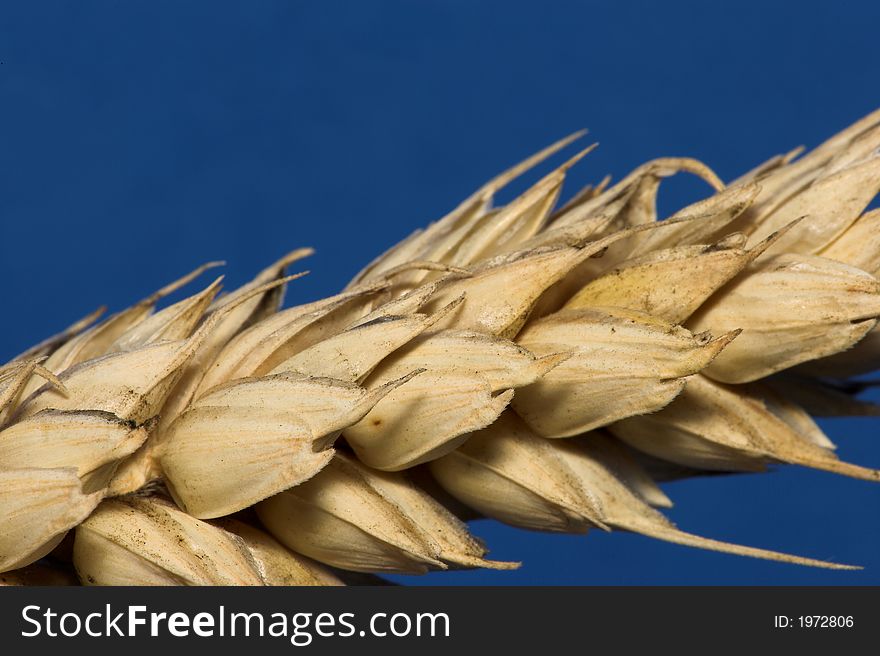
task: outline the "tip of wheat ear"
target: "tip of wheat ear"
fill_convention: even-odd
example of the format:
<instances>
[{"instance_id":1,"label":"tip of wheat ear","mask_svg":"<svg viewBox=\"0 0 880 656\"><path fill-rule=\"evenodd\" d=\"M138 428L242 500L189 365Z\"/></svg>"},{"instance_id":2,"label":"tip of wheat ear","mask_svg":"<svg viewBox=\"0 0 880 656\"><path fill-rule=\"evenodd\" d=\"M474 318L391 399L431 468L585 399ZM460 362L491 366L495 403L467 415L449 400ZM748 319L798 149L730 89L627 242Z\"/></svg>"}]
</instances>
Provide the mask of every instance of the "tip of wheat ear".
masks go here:
<instances>
[{"instance_id":1,"label":"tip of wheat ear","mask_svg":"<svg viewBox=\"0 0 880 656\"><path fill-rule=\"evenodd\" d=\"M567 171L596 147L583 148L503 207L494 206L496 192L586 134L571 134L493 178L447 215L373 259L338 295L282 309L289 265L313 253L309 247L291 250L238 289L220 295L220 279L177 303L156 306L219 262L209 262L105 320L96 311L0 367L0 565L0 583L70 582L71 563L83 584L338 585L348 578L330 570L415 573L466 567L514 569L519 563L494 561L461 518L490 517L527 529L573 532L620 529L687 546L832 570L855 567L722 542L680 531L655 509L672 503L658 482L714 472L762 472L768 464L791 463L871 481L880 481L878 470L840 461L812 415L877 415L848 377L880 368L880 212L866 210L880 189L880 109L809 152L780 154L726 186L706 164L684 157L653 159L612 185L607 178L558 203ZM683 172L705 180L709 196L661 221L655 201L663 179Z\"/></svg>"}]
</instances>

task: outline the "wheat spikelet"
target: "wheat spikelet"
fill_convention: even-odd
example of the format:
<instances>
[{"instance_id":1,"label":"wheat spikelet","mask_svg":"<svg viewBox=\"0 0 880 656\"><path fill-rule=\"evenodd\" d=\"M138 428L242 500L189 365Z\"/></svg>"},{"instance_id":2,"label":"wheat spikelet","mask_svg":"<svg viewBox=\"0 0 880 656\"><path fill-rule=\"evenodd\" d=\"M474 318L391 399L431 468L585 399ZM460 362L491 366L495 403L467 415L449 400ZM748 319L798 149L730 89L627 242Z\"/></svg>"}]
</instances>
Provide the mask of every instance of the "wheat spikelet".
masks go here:
<instances>
[{"instance_id":1,"label":"wheat spikelet","mask_svg":"<svg viewBox=\"0 0 880 656\"><path fill-rule=\"evenodd\" d=\"M461 519L482 515L527 529L563 532L624 530L698 548L838 570L849 566L703 538L677 528L658 510L673 504L658 484L668 475L755 471L783 462L876 481L880 471L840 461L813 416L880 415L879 408L854 397L862 388L847 377L880 368L880 212L866 210L880 188L880 110L808 152L779 155L726 186L705 164L688 158L654 159L612 185L607 179L582 190L557 208L567 171L595 147L585 148L502 208L492 204L498 190L582 136L581 132L561 140L493 179L446 216L377 257L336 296L282 309L288 267L312 251L295 249L238 289L222 295L220 278L189 297L157 310L159 302L217 263L206 264L130 307L98 322L100 310L0 366L0 584L277 585L338 585L351 578L344 571L421 573L434 569L518 566L486 559L488 551ZM715 193L661 221L655 203L663 178L683 172L702 177Z\"/></svg>"}]
</instances>

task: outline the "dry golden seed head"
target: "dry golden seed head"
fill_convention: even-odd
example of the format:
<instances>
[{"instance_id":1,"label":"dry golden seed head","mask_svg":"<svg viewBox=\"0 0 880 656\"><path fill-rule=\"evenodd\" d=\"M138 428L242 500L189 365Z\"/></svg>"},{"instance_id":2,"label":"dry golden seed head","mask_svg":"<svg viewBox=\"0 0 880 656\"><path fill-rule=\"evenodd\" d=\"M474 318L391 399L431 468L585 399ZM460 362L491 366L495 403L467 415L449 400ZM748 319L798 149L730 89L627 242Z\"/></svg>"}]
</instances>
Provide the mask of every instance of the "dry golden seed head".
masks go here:
<instances>
[{"instance_id":1,"label":"dry golden seed head","mask_svg":"<svg viewBox=\"0 0 880 656\"><path fill-rule=\"evenodd\" d=\"M878 414L876 406L853 399L858 388L812 380L792 383L796 375L849 376L880 364L880 303L877 211L858 216L880 188L880 109L797 160L797 151L775 158L727 188L703 163L679 157L650 161L610 188L590 189L551 215L567 170L585 151L542 179L504 208L491 207L496 190L580 135L563 140L490 181L447 216L397 245L365 268L344 294L279 313L287 265L312 251L293 251L233 293L214 300L218 284L153 315L155 304L211 264L86 331L82 321L0 370L0 517L0 571L34 562L86 517L103 496L130 493L163 473L178 504L199 517L216 517L253 505L286 547L252 527L225 519L233 534L189 516L165 501L143 498L106 502L77 531L76 561L84 580L95 583L340 583L290 547L353 570L419 572L432 568L512 565L484 560L485 549L450 512L398 470L427 462L437 479L457 499L504 522L545 530L583 531L592 526L624 529L691 546L816 566L841 566L713 541L681 532L651 507L671 505L651 476L680 478L713 469L754 469L785 461L877 481L879 472L836 460L832 445L806 411L833 414ZM719 192L658 222L655 197L662 178L682 171L699 174ZM329 448L343 430L359 458L377 471ZM712 381L748 382L796 365L793 372L734 389ZM611 424L626 444L586 429ZM740 235L706 245L737 230L761 242L747 251ZM692 315L689 328L727 333L716 339L675 326ZM754 262L764 249L802 253L770 255Z\"/></svg>"},{"instance_id":2,"label":"dry golden seed head","mask_svg":"<svg viewBox=\"0 0 880 656\"><path fill-rule=\"evenodd\" d=\"M213 521L212 523L241 538L253 557L261 577L267 585L276 586L340 586L345 585L331 570L316 562L290 550L263 531L241 521L231 518L225 518Z\"/></svg>"},{"instance_id":3,"label":"dry golden seed head","mask_svg":"<svg viewBox=\"0 0 880 656\"><path fill-rule=\"evenodd\" d=\"M570 437L629 416L656 411L666 405L680 393L687 377L706 367L736 336L735 331L713 340L709 334L695 335L685 329L636 311L619 308L565 310L530 324L518 338L518 342L537 355L563 351L571 356L535 383L518 391L512 402L515 410L535 432L544 437Z\"/></svg>"},{"instance_id":4,"label":"dry golden seed head","mask_svg":"<svg viewBox=\"0 0 880 656\"><path fill-rule=\"evenodd\" d=\"M326 564L343 569L364 572L424 573L430 569L447 569L441 560L438 545L397 505L367 482L360 470L351 461L336 457L318 474L307 482L284 491L256 505L259 518L273 536L289 548Z\"/></svg>"},{"instance_id":5,"label":"dry golden seed head","mask_svg":"<svg viewBox=\"0 0 880 656\"><path fill-rule=\"evenodd\" d=\"M171 493L182 508L198 518L213 518L233 513L312 477L330 461L334 451L328 448L342 429L359 420L387 393L405 381L401 378L370 392L350 383L289 373L238 381L217 388L201 398L172 424L158 446L158 459Z\"/></svg>"},{"instance_id":6,"label":"dry golden seed head","mask_svg":"<svg viewBox=\"0 0 880 656\"><path fill-rule=\"evenodd\" d=\"M484 515L514 526L533 530L577 533L602 524L597 499L586 497L574 474L560 457L552 442L536 436L515 414L507 410L490 426L472 434L468 440L453 452L429 463L431 474L444 490L460 502Z\"/></svg>"},{"instance_id":7,"label":"dry golden seed head","mask_svg":"<svg viewBox=\"0 0 880 656\"><path fill-rule=\"evenodd\" d=\"M687 323L692 330L722 331L742 328L742 334L707 367L706 374L720 381L731 383L749 382L795 365L839 352L851 347L873 328L880 313L880 283L874 276L853 267L817 256L784 254L759 259L702 305Z\"/></svg>"},{"instance_id":8,"label":"dry golden seed head","mask_svg":"<svg viewBox=\"0 0 880 656\"><path fill-rule=\"evenodd\" d=\"M99 411L73 411L45 410L12 425L0 432L0 460L5 468L28 468L32 467L53 468L73 467L83 482L83 486L86 491L103 488L121 459L131 454L147 439L148 429L123 420L110 413Z\"/></svg>"},{"instance_id":9,"label":"dry golden seed head","mask_svg":"<svg viewBox=\"0 0 880 656\"><path fill-rule=\"evenodd\" d=\"M0 534L0 572L17 569L35 562L50 552L63 538L67 531L83 521L101 500L102 492L84 493L79 476L74 468L30 468L0 470L0 516L3 522Z\"/></svg>"},{"instance_id":10,"label":"dry golden seed head","mask_svg":"<svg viewBox=\"0 0 880 656\"><path fill-rule=\"evenodd\" d=\"M108 500L103 502L90 517L77 527L74 548L74 564L81 582L87 585L265 585L254 557L241 538L220 528L194 518L179 510L169 503L157 498L133 497L122 500Z\"/></svg>"},{"instance_id":11,"label":"dry golden seed head","mask_svg":"<svg viewBox=\"0 0 880 656\"><path fill-rule=\"evenodd\" d=\"M867 480L880 481L880 472L839 461L829 448L817 444L817 440L801 433L766 407L760 399L747 394L740 388L729 388L698 374L691 380L682 395L666 408L655 414L627 419L609 427L613 433L628 444L653 456L700 469L732 471L759 471L769 462L783 462L798 464Z\"/></svg>"}]
</instances>

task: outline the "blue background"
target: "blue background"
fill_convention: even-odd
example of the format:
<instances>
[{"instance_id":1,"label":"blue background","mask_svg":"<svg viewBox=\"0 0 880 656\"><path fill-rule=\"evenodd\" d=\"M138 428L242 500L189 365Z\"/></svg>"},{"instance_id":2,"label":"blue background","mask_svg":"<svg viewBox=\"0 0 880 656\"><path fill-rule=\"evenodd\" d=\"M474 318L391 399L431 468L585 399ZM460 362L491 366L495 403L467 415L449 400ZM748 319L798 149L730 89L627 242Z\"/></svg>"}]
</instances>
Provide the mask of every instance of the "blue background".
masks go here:
<instances>
[{"instance_id":1,"label":"blue background","mask_svg":"<svg viewBox=\"0 0 880 656\"><path fill-rule=\"evenodd\" d=\"M811 146L880 105L876 32L880 14L877 2L578 2L151 2L3 3L0 9L0 273L3 283L0 359L11 356L103 303L118 310L203 261L225 258L228 284L242 283L261 267L295 246L313 245L319 252L304 265L314 273L291 286L287 302L302 302L335 292L369 259L418 226L438 218L490 176L563 135L585 126L602 145L572 172L569 192L610 172L618 179L635 165L659 155L690 155L705 161L728 180L778 152L803 144ZM684 528L718 538L867 566L861 573L829 572L701 552L625 534L578 536L531 534L484 521L473 525L498 557L525 561L519 572L439 573L411 583L684 584L880 584L880 486L788 467L772 474L675 483L666 489L679 504L668 514ZM824 424L845 459L880 467L877 421L840 420ZM673 209L706 193L705 185L676 177L661 190L661 208Z\"/></svg>"}]
</instances>

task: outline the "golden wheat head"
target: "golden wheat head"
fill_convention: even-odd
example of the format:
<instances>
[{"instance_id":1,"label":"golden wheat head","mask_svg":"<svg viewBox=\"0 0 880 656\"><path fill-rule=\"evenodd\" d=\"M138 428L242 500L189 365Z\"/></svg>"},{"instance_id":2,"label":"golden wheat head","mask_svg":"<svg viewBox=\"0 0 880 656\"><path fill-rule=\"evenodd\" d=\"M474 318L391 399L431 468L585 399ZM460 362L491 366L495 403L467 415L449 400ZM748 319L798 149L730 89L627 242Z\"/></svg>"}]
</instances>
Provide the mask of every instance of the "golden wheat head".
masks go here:
<instances>
[{"instance_id":1,"label":"golden wheat head","mask_svg":"<svg viewBox=\"0 0 880 656\"><path fill-rule=\"evenodd\" d=\"M492 202L498 190L583 135L565 138L488 182L452 211L375 258L336 296L282 309L288 267L312 252L298 248L262 271L248 284L223 294L220 277L193 295L159 309L163 299L218 263L209 263L106 319L94 313L0 367L0 584L175 585L342 585L354 573L417 573L455 568L515 568L519 563L493 561L463 520L483 515L525 529L566 532L623 530L694 547L818 567L849 568L845 565L717 541L679 530L660 511L672 503L658 482L713 472L758 472L785 462L878 482L878 470L841 461L813 417L824 415L878 415L880 409L855 397L847 378L880 368L880 210L866 211L880 189L880 110L804 154L779 155L726 186L706 165L688 158L662 158L639 167L614 185L605 180L557 203L568 169L593 148L584 149L503 207ZM682 172L700 176L714 193L668 217L657 217L656 196L663 178Z\"/></svg>"}]
</instances>

